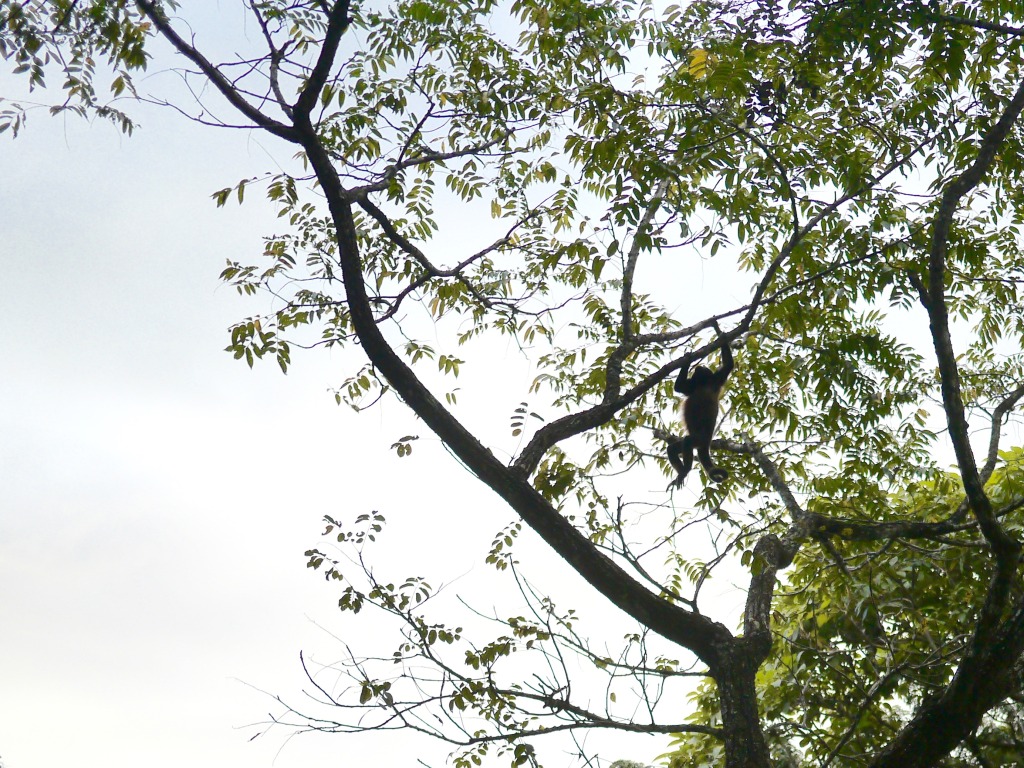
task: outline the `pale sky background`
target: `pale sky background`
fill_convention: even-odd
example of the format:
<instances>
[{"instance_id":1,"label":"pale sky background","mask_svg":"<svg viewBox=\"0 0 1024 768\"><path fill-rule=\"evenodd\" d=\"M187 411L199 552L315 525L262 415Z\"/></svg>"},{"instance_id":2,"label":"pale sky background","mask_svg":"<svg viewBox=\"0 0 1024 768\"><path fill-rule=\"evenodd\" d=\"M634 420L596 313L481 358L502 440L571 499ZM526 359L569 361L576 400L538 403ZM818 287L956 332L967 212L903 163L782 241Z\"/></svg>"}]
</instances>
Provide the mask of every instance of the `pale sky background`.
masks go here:
<instances>
[{"instance_id":1,"label":"pale sky background","mask_svg":"<svg viewBox=\"0 0 1024 768\"><path fill-rule=\"evenodd\" d=\"M494 602L480 576L491 537L513 519L509 509L479 484L396 405L360 416L336 404L330 391L358 366L358 352L297 352L288 377L271 360L251 370L224 351L229 323L268 308L267 300L243 300L217 279L227 257L251 263L262 249L261 238L280 227L274 214L251 189L246 205L216 209L209 194L240 179L276 168L274 157L290 157L294 150L255 134L198 127L169 111L140 105L132 109L142 127L129 139L107 123L55 118L37 109L20 137L0 136L0 600L0 755L6 768L63 768L67 766L236 768L265 766L445 764L448 747L403 734L376 736L290 736L281 728L250 742L257 729L244 727L281 710L262 690L291 697L303 687L298 652L326 664L343 656L337 637L392 648L397 636L366 637L371 622L352 622L335 609L338 589L306 569L303 550L322 545L323 514L349 519L377 508L391 521L376 562L397 578L418 573L448 583L486 609ZM479 422L491 434L508 436L508 419L530 385L531 371L498 346L491 350L506 390L475 392ZM579 581L547 553L534 570L580 606ZM665 750L665 738L647 736L605 756L650 759ZM412 459L398 460L389 445L409 432L421 435ZM608 604L597 597L594 614L618 637L633 625L608 623ZM464 400L474 412L472 373L463 379ZM652 470L650 492L663 496L665 479ZM1 73L0 95L17 95L17 87Z\"/></svg>"},{"instance_id":2,"label":"pale sky background","mask_svg":"<svg viewBox=\"0 0 1024 768\"><path fill-rule=\"evenodd\" d=\"M4 768L64 768L70 764L111 768L229 768L444 764L449 747L404 733L352 736L305 734L289 739L291 731L246 727L281 709L264 691L299 701L303 683L298 653L325 665L343 658L342 642L390 652L398 637L375 622L338 613L339 587L306 569L305 549L330 545L322 536L324 514L348 520L377 509L390 521L373 560L382 579L426 575L434 585L450 583L445 621L465 622L455 596L465 596L475 608L512 616L521 612L519 596L484 563L490 542L515 517L394 401L361 416L335 403L331 391L362 364L360 351L293 351L293 368L284 377L272 359L251 369L225 352L230 323L270 308L269 298L243 299L217 279L227 259L257 263L263 237L283 229L257 185L249 188L244 206L214 207L212 192L287 164L295 149L262 134L197 126L169 109L134 105L139 131L127 138L109 123L52 117L36 109L21 136L0 135L0 755ZM513 346L492 339L463 356L485 361L462 369L459 413L501 457L516 450L508 419L527 394L534 373ZM666 256L681 322L704 317L712 301L738 306L748 298L750 279L737 280L728 260L707 261L696 251ZM521 551L533 583L616 639L636 628L527 533ZM603 734L589 737L586 746L606 759L652 760L667 749L667 738ZM455 226L438 252L471 252L494 237L473 237L477 220L461 208L439 213ZM232 3L203 3L193 25L204 41L235 28ZM664 502L666 479L652 466L629 476L637 499ZM725 622L741 608L743 597L725 580L704 591ZM159 46L143 90L160 92L169 84ZM411 458L398 459L390 444L406 434L420 434ZM665 277L640 269L637 290L665 289ZM21 97L20 85L0 65L0 96ZM574 764L565 740L547 754L551 766ZM701 485L696 481L676 499L693 501Z\"/></svg>"},{"instance_id":3,"label":"pale sky background","mask_svg":"<svg viewBox=\"0 0 1024 768\"><path fill-rule=\"evenodd\" d=\"M0 136L0 752L4 768L64 768L73 764L109 768L224 768L446 765L447 746L405 733L351 736L303 734L249 727L281 709L266 692L301 701L300 650L315 663L328 664L344 657L342 642L390 652L398 638L379 624L337 612L339 588L306 568L305 549L330 545L321 536L324 514L347 520L378 509L390 522L372 559L383 579L423 574L434 584L450 583L446 621L463 622L455 597L464 595L477 609L519 614L518 596L484 562L491 540L514 516L395 402L361 415L335 403L332 391L363 362L359 350L295 352L287 377L271 359L251 370L225 352L230 323L270 308L268 298L243 299L217 279L227 259L256 263L264 237L283 227L254 185L241 206L214 207L212 192L287 164L295 149L264 135L197 126L168 109L135 105L140 130L128 138L108 123L50 117L37 109L20 137ZM527 395L533 372L513 348L489 339L480 365L463 367L459 413L501 457L516 449L508 418ZM697 250L673 253L661 267L676 271L668 281L641 269L637 290L671 290L681 323L704 317L711 306L739 306L749 297L750 275L738 280L727 258L708 262ZM615 639L635 628L526 533L521 551L533 582ZM597 734L586 745L606 759L650 760L667 750L667 738ZM703 594L723 622L738 614L744 597L725 576ZM666 479L651 466L630 475L632 499L664 501ZM469 251L476 219L460 209L440 213L456 225L440 252ZM390 445L405 434L420 434L412 457L399 460ZM900 331L926 339L927 319L919 312L908 315ZM546 754L550 766L576 764L564 739ZM229 3L198 4L214 28ZM21 92L0 65L0 97ZM692 501L701 483L693 482L677 500Z\"/></svg>"},{"instance_id":4,"label":"pale sky background","mask_svg":"<svg viewBox=\"0 0 1024 768\"><path fill-rule=\"evenodd\" d=\"M300 735L247 727L281 708L263 691L292 698L303 688L298 653L324 664L343 658L340 641L391 650L397 636L336 611L339 588L306 569L305 549L328 544L321 537L324 514L347 519L378 509L390 522L374 558L382 577L428 576L484 610L516 599L492 594L492 570L483 563L491 540L514 516L395 403L359 416L335 404L331 391L361 364L360 352L294 351L292 371L284 377L272 360L250 369L225 351L230 323L269 308L266 298L244 300L217 279L226 259L256 262L263 239L282 227L254 186L245 205L215 209L210 193L288 162L295 149L262 135L200 127L169 111L140 105L130 108L142 127L129 139L107 123L55 118L37 109L20 137L0 136L0 751L4 768L65 768L72 764L108 768L225 768L444 765L448 747L398 732L372 736ZM533 373L511 349L490 343L484 368L500 383L481 390L472 365L464 369L459 409L499 455L515 449L508 418L527 392ZM737 280L727 260L676 251L674 264L685 263L687 278L657 287L679 292L681 322L704 316L705 302L736 306L748 298L749 275ZM616 637L634 628L604 601L586 591L564 565L524 536L533 581ZM603 757L651 760L667 748L666 738L602 735ZM636 473L637 498L664 499L667 480L652 467ZM741 607L743 594L718 584L728 598L710 602L726 622ZM901 331L926 341L927 319L918 310L903 317ZM399 460L389 446L405 434L420 434L411 458ZM199 2L216 30L219 13L233 5ZM463 235L475 220L459 210L447 212ZM19 94L0 64L0 96Z\"/></svg>"},{"instance_id":5,"label":"pale sky background","mask_svg":"<svg viewBox=\"0 0 1024 768\"><path fill-rule=\"evenodd\" d=\"M238 729L280 708L249 685L287 695L301 688L300 649L326 662L342 656L330 632L342 631L335 590L305 568L304 549L322 545L323 514L348 517L377 508L388 516L410 574L425 541L444 541L447 579L481 564L491 535L511 516L438 449L442 470L430 472L431 462L398 461L388 446L408 431L397 408L358 417L328 392L353 370L344 353L295 353L296 365L286 378L272 361L251 371L224 351L229 323L267 307L266 300L244 301L217 279L227 257L252 261L277 221L255 194L246 206L215 210L210 192L275 165L250 134L196 127L166 110L138 108L141 129L129 139L107 124L55 119L37 110L19 138L0 137L0 579L0 754L7 768L62 768L69 765L136 766L297 766L326 761L344 764L411 764L414 756L447 754L428 743L391 734L384 739L306 736L287 741L283 729L248 743L256 729ZM431 498L439 483L457 484L465 558L455 556L452 528L442 534L430 516L450 503ZM476 538L468 509L488 509ZM417 455L429 454L432 441L423 436Z\"/></svg>"}]
</instances>

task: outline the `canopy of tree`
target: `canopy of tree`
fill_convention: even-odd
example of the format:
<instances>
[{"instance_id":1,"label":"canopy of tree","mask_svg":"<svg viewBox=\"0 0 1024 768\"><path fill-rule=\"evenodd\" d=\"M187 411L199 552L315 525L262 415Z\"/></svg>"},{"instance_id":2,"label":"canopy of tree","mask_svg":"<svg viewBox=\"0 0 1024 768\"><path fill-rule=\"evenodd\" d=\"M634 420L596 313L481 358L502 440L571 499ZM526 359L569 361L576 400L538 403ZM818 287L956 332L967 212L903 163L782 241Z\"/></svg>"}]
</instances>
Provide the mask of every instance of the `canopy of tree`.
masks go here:
<instances>
[{"instance_id":1,"label":"canopy of tree","mask_svg":"<svg viewBox=\"0 0 1024 768\"><path fill-rule=\"evenodd\" d=\"M296 154L294 167L217 192L220 205L259 183L279 209L281 226L257 264L229 263L222 277L244 293L274 295L267 311L232 328L230 350L248 363L269 356L287 370L295 346L359 346L366 362L338 389L338 398L361 408L396 394L473 474L505 500L522 521L497 535L487 562L512 575L517 534L524 523L624 615L621 649L599 648L578 633L573 612L524 587L530 610L480 637L433 613L428 582L378 583L364 552L384 525L380 514L331 523L331 533L360 555L351 562L311 549L310 565L338 579L343 611L377 608L404 624L404 635L377 659L348 660L349 688L323 688L321 706L299 726L346 732L410 726L452 742L456 767L496 755L512 765L536 763L535 745L552 732L598 728L664 734L673 766L1009 766L1024 763L1024 591L1021 556L1024 491L1023 453L1003 440L1024 392L1021 220L1024 213L1024 15L1019 0L699 0L669 7L649 0L401 0L244 0L245 28L205 31L189 22L196 4L156 0L0 0L0 53L38 89L59 83L65 97L51 109L106 116L131 131L130 97L171 98L137 91L132 75L147 67L176 68L196 96L172 104L193 120L269 134ZM731 477L717 486L695 472L696 505L648 492L665 484L664 445L677 433L671 384L679 369L714 356L727 343L737 357L714 455ZM531 361L537 376L512 422L514 440L488 447L480 437L496 414L461 414L453 382L488 342L502 337ZM746 582L740 620L700 598L714 570L731 566ZM572 677L580 670L631 682L633 698L583 695ZM0 102L0 130L20 131L27 105ZM719 291L705 291L704 272L727 275ZM413 449L409 436L395 441L400 456ZM676 694L697 686L685 710Z\"/></svg>"}]
</instances>

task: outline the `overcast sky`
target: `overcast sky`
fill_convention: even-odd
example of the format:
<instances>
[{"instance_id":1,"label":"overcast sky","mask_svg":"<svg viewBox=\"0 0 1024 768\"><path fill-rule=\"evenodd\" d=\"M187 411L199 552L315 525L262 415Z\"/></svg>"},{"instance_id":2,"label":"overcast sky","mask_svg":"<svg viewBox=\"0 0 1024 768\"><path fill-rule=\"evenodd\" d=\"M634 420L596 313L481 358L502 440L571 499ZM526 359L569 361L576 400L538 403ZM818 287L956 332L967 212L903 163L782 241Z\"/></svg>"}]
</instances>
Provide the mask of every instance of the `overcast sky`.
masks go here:
<instances>
[{"instance_id":1,"label":"overcast sky","mask_svg":"<svg viewBox=\"0 0 1024 768\"><path fill-rule=\"evenodd\" d=\"M248 727L281 710L268 693L295 700L303 686L298 653L326 665L344 656L341 642L391 649L397 635L368 636L375 623L343 616L335 609L339 588L307 570L303 550L322 545L323 515L345 519L378 509L391 521L376 560L382 578L426 575L487 611L493 603L484 559L492 537L514 517L394 402L361 416L335 404L331 390L359 367L359 351L297 351L288 377L271 360L251 370L225 352L230 323L269 308L267 300L243 300L217 279L226 259L257 262L263 236L278 231L279 221L252 187L245 205L215 209L210 193L246 178L277 170L295 151L265 136L196 126L167 109L132 107L142 127L129 139L107 123L56 119L37 109L19 138L0 134L0 757L5 768L66 768L72 764L108 768L306 768L310 765L444 765L448 748L404 734L354 738ZM463 370L460 412L499 455L515 449L507 424L535 373L513 352L489 341L487 367L502 387L476 388L472 365ZM710 300L738 306L748 295L749 280L685 253L687 278L666 284L678 297L680 322L702 317ZM580 606L614 636L634 629L600 598L580 594L579 583L551 553L532 550L533 577L543 590ZM666 750L666 739L649 736L603 756L649 760ZM639 491L663 501L665 479L652 468L635 472ZM727 622L743 603L727 582L715 607ZM405 434L420 434L412 458L399 460L389 446ZM927 320L919 310L903 331L926 338ZM465 235L470 216L443 210ZM5 71L0 73L0 97L17 91Z\"/></svg>"},{"instance_id":2,"label":"overcast sky","mask_svg":"<svg viewBox=\"0 0 1024 768\"><path fill-rule=\"evenodd\" d=\"M313 759L379 762L388 756L430 755L430 747L391 736L375 741L306 736L289 742L284 730L247 742L259 729L238 729L279 708L250 685L284 695L300 689L299 649L326 661L338 657L336 590L305 569L304 550L321 544L322 515L351 516L377 508L402 525L395 538L423 543L431 526L422 491L437 475L408 460L401 465L405 489L392 481L399 466L388 445L407 431L378 413L357 417L327 391L352 372L344 354L300 354L287 378L271 362L252 371L225 352L228 324L268 305L243 301L216 279L226 257L252 261L277 219L258 201L217 211L208 195L240 178L276 167L265 148L246 133L196 128L166 110L138 109L142 129L127 139L106 123L54 120L37 111L20 137L0 136L0 614L0 754L7 768L63 768L75 764L118 767L308 765ZM475 485L445 456L446 483L462 481L461 500L481 505ZM486 554L486 536L462 563L447 553L455 568L467 569ZM489 535L505 522L505 510L488 520Z\"/></svg>"},{"instance_id":3,"label":"overcast sky","mask_svg":"<svg viewBox=\"0 0 1024 768\"><path fill-rule=\"evenodd\" d=\"M0 752L5 768L64 768L75 763L117 768L305 766L323 760L349 765L409 765L418 757L442 766L447 748L393 732L382 738L305 735L288 740L289 731L244 728L281 709L262 691L289 696L302 689L298 652L327 664L343 656L338 636L352 642L372 624L347 621L336 611L337 589L306 569L303 550L322 545L323 515L348 518L377 509L390 518L387 547L376 556L397 577L422 573L471 595L491 539L513 516L395 405L359 416L335 404L330 389L352 373L359 358L336 352L298 353L287 377L271 361L251 371L225 351L229 323L267 308L266 300L243 300L216 278L228 257L252 263L278 219L251 191L245 206L216 209L209 194L244 177L276 168L273 153L292 152L247 133L197 127L166 110L138 107L141 129L129 139L107 123L54 119L37 110L20 137L0 136L0 629ZM474 392L470 373L463 398L500 406L479 418L507 435L507 421L528 386L530 373L518 359L508 359L508 393ZM390 444L408 433L421 434L412 459L397 460ZM664 739L649 738L643 751L610 756L651 758L664 750ZM536 570L567 583L554 558ZM393 648L395 634L378 641Z\"/></svg>"},{"instance_id":4,"label":"overcast sky","mask_svg":"<svg viewBox=\"0 0 1024 768\"><path fill-rule=\"evenodd\" d=\"M392 648L397 636L364 637L372 623L347 620L335 609L339 589L306 569L303 550L322 545L323 515L347 518L378 509L391 521L377 559L385 576L426 575L491 608L483 560L494 534L514 519L510 511L466 472L396 403L360 416L335 404L331 391L360 365L358 352L297 352L287 377L270 361L251 370L225 352L230 323L269 308L267 300L243 300L217 278L227 258L253 264L262 250L262 238L281 225L253 188L244 205L216 209L209 195L244 178L277 170L295 150L260 135L195 126L169 110L136 105L140 129L129 139L107 123L56 119L37 109L20 137L0 136L0 751L5 768L64 768L74 764L112 768L242 768L340 765L443 765L446 748L401 734L366 738L312 735L289 739L289 731L245 727L280 709L264 691L291 697L302 688L298 651L324 664L344 656L339 640ZM460 411L499 453L516 449L507 425L534 373L518 355L489 340L487 368L504 389L474 387L472 367L461 376ZM560 588L617 637L634 626L609 620L609 604L596 596L580 597L579 583L558 559L543 551L532 574L557 598ZM687 279L687 314L698 316L713 289L701 273ZM647 737L606 758L651 759L666 748L662 737ZM420 434L413 458L399 460L389 446L405 434ZM641 489L663 501L665 478L653 471L638 477ZM0 96L17 94L17 85L0 72ZM740 295L747 291L728 274L719 281ZM460 232L466 232L464 211L453 211Z\"/></svg>"}]
</instances>

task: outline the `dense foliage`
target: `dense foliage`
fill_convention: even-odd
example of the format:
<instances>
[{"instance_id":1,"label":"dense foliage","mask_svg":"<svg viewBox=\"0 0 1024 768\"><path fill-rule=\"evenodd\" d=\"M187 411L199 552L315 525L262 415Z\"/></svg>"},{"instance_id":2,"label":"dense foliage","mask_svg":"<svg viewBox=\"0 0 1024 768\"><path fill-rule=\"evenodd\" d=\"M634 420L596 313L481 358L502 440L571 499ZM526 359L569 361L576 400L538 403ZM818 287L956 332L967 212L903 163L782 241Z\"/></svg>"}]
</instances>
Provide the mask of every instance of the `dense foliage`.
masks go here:
<instances>
[{"instance_id":1,"label":"dense foliage","mask_svg":"<svg viewBox=\"0 0 1024 768\"><path fill-rule=\"evenodd\" d=\"M348 689L329 692L301 726L343 731L408 726L453 742L457 766L497 753L517 765L537 760L533 744L548 732L597 728L673 734L673 765L1010 766L1023 762L1024 607L1020 555L1024 480L1020 451L1000 443L1024 390L1021 222L1024 211L1024 14L1017 0L701 0L679 5L613 0L518 0L514 2L246 0L250 35L200 25L193 4L154 0L0 1L0 52L38 88L63 77L64 108L110 116L129 130L133 71L177 65L201 101L174 105L194 115L271 134L298 151L295 168L259 179L286 224L256 264L229 263L222 277L243 292L277 297L272 310L233 327L230 350L250 364L269 355L286 371L295 346L359 344L366 359L337 390L340 399L362 408L393 392L595 589L634 619L618 652L590 645L570 612L524 587L530 617L507 617L496 634L474 637L428 609L431 586L417 575L395 585L313 549L309 564L340 580L342 610L376 607L405 623L404 637L380 659L350 658ZM663 448L676 431L671 381L683 366L714 355L721 343L732 343L737 362L715 451L731 478L704 486L695 503L637 492L664 484ZM499 458L465 427L453 381L496 336L511 339L535 367L536 379L513 418L512 462ZM701 601L702 585L720 567L745 574L747 594L741 621ZM572 682L576 667L634 683L630 702L576 698ZM331 534L362 555L385 523L378 514L331 523ZM514 573L515 526L496 536L488 562ZM0 129L22 127L23 109L0 103ZM246 180L216 193L221 205L258 182ZM685 709L669 690L692 690L692 672L703 678Z\"/></svg>"}]
</instances>

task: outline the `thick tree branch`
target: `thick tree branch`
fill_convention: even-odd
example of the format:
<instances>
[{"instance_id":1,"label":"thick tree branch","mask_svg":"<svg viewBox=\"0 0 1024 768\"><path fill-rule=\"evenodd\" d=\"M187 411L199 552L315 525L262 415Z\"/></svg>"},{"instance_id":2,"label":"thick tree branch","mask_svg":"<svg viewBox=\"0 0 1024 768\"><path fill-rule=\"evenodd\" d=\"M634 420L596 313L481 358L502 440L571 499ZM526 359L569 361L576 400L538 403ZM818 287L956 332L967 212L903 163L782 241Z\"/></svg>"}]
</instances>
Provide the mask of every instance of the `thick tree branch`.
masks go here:
<instances>
[{"instance_id":1,"label":"thick tree branch","mask_svg":"<svg viewBox=\"0 0 1024 768\"><path fill-rule=\"evenodd\" d=\"M988 453L985 465L981 471L981 480L982 484L986 483L994 471L998 458L998 452L1003 422L1006 416L1024 395L1024 384L1022 384L999 403L992 415Z\"/></svg>"},{"instance_id":2,"label":"thick tree branch","mask_svg":"<svg viewBox=\"0 0 1024 768\"><path fill-rule=\"evenodd\" d=\"M959 372L951 340L945 294L946 259L953 220L962 198L977 186L992 166L998 151L1024 107L1024 82L1022 82L1002 115L984 138L973 164L947 185L934 220L928 261L927 298L922 295L930 321L932 337L940 373L942 398L951 440L970 508L977 518L983 534L989 540L1000 562L1016 563L1021 544L1006 532L994 517L980 477L970 443L968 427L961 391Z\"/></svg>"},{"instance_id":3,"label":"thick tree branch","mask_svg":"<svg viewBox=\"0 0 1024 768\"><path fill-rule=\"evenodd\" d=\"M351 202L351 192L344 189L330 158L311 127L302 130L302 144L323 191L336 229L342 274L352 322L366 355L399 395L449 447L455 455L489 487L505 500L542 539L613 604L647 627L696 654L713 671L720 666L722 650L733 640L726 626L693 613L647 590L611 559L602 554L531 485L527 476L504 465L469 432L430 392L388 344L377 325L366 290Z\"/></svg>"},{"instance_id":4,"label":"thick tree branch","mask_svg":"<svg viewBox=\"0 0 1024 768\"><path fill-rule=\"evenodd\" d=\"M327 25L318 60L314 66L307 81L293 107L293 119L305 123L309 117L331 72L340 42L349 24L348 10L350 5L349 0L337 0L329 10Z\"/></svg>"},{"instance_id":5,"label":"thick tree branch","mask_svg":"<svg viewBox=\"0 0 1024 768\"><path fill-rule=\"evenodd\" d=\"M986 648L968 652L950 684L941 695L923 704L912 719L870 764L871 768L931 768L967 737L977 729L986 713L1020 688L1020 659L1024 649L1024 602L1020 602Z\"/></svg>"},{"instance_id":6,"label":"thick tree branch","mask_svg":"<svg viewBox=\"0 0 1024 768\"><path fill-rule=\"evenodd\" d=\"M743 637L750 647L762 660L766 658L771 646L770 616L773 593L778 571L790 566L793 559L793 552L775 534L766 534L755 544L753 571L748 589L743 619L744 632Z\"/></svg>"}]
</instances>

